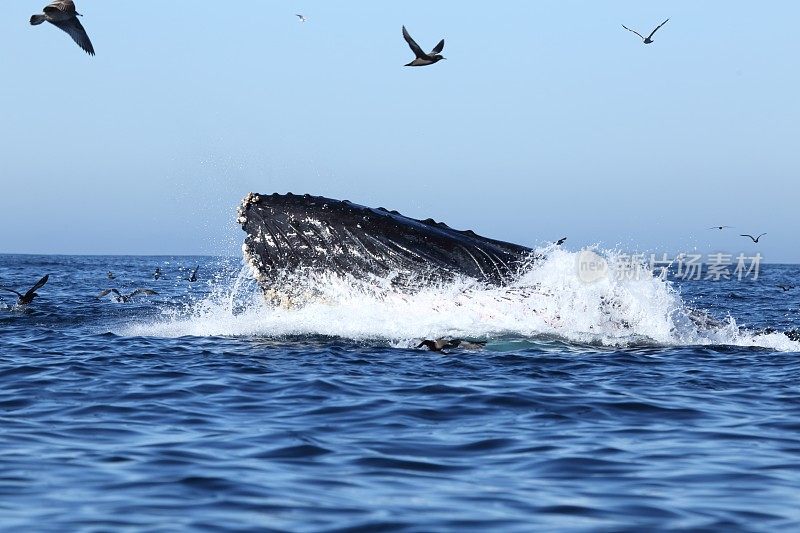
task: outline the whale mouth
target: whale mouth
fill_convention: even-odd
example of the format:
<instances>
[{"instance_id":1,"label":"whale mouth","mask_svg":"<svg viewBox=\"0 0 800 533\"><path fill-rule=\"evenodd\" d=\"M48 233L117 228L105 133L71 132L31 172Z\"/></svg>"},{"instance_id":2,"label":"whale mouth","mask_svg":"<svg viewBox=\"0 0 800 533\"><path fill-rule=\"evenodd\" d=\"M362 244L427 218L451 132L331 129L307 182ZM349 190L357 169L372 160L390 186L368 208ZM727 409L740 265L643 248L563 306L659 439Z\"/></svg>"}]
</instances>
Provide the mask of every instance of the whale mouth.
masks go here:
<instances>
[{"instance_id":1,"label":"whale mouth","mask_svg":"<svg viewBox=\"0 0 800 533\"><path fill-rule=\"evenodd\" d=\"M264 195L250 193L244 198L239 209L238 221L247 234L243 247L244 256L254 275L266 292L308 274L330 274L361 279L391 279L392 285L410 291L420 285L436 282L448 282L459 277L471 278L490 285L503 285L513 280L520 270L535 258L530 248L480 236L471 231L459 231L432 219L418 220L381 208L370 208L350 202L311 195L278 194Z\"/></svg>"}]
</instances>

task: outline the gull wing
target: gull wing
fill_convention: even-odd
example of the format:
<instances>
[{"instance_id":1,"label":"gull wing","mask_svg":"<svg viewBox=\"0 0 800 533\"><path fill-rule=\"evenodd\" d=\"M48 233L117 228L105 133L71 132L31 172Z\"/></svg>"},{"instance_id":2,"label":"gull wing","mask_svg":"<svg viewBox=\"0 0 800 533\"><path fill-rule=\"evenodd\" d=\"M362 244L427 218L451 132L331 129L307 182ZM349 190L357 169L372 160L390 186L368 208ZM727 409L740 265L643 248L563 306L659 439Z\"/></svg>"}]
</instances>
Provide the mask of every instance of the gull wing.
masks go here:
<instances>
[{"instance_id":1,"label":"gull wing","mask_svg":"<svg viewBox=\"0 0 800 533\"><path fill-rule=\"evenodd\" d=\"M443 38L432 50L429 55L436 55L442 52L445 42Z\"/></svg>"},{"instance_id":2,"label":"gull wing","mask_svg":"<svg viewBox=\"0 0 800 533\"><path fill-rule=\"evenodd\" d=\"M148 289L137 289L130 294L129 297L130 298L134 297L138 295L155 295L159 294L156 291Z\"/></svg>"},{"instance_id":3,"label":"gull wing","mask_svg":"<svg viewBox=\"0 0 800 533\"><path fill-rule=\"evenodd\" d=\"M23 298L23 295L20 293L12 289L3 287L0 287L0 290L11 292L17 295L18 295L19 298Z\"/></svg>"},{"instance_id":4,"label":"gull wing","mask_svg":"<svg viewBox=\"0 0 800 533\"><path fill-rule=\"evenodd\" d=\"M98 299L103 297L111 293L112 293L118 297L122 297L120 293L117 289L113 288L111 289L107 289L100 292L96 297Z\"/></svg>"},{"instance_id":5,"label":"gull wing","mask_svg":"<svg viewBox=\"0 0 800 533\"><path fill-rule=\"evenodd\" d=\"M76 13L76 9L73 0L56 0L45 7L43 11L46 13L51 13L55 11L60 11L66 13Z\"/></svg>"},{"instance_id":6,"label":"gull wing","mask_svg":"<svg viewBox=\"0 0 800 533\"><path fill-rule=\"evenodd\" d=\"M631 29L627 27L623 24L622 27L627 30L635 34L641 38L643 40L646 38L636 31Z\"/></svg>"},{"instance_id":7,"label":"gull wing","mask_svg":"<svg viewBox=\"0 0 800 533\"><path fill-rule=\"evenodd\" d=\"M85 30L79 20L73 17L71 19L63 21L50 21L50 22L70 35L75 42L86 52L90 55L94 56L95 52L92 44Z\"/></svg>"},{"instance_id":8,"label":"gull wing","mask_svg":"<svg viewBox=\"0 0 800 533\"><path fill-rule=\"evenodd\" d=\"M29 297L32 294L37 290L46 284L49 278L49 274L43 277L30 289L29 289L25 295L25 297Z\"/></svg>"},{"instance_id":9,"label":"gull wing","mask_svg":"<svg viewBox=\"0 0 800 533\"><path fill-rule=\"evenodd\" d=\"M669 21L669 18L668 18L654 29L648 37L648 38L652 38L653 35L665 24Z\"/></svg>"},{"instance_id":10,"label":"gull wing","mask_svg":"<svg viewBox=\"0 0 800 533\"><path fill-rule=\"evenodd\" d=\"M403 36L409 46L414 53L417 58L424 59L428 59L428 55L424 53L420 46L416 43L407 31L404 25L402 29Z\"/></svg>"}]
</instances>

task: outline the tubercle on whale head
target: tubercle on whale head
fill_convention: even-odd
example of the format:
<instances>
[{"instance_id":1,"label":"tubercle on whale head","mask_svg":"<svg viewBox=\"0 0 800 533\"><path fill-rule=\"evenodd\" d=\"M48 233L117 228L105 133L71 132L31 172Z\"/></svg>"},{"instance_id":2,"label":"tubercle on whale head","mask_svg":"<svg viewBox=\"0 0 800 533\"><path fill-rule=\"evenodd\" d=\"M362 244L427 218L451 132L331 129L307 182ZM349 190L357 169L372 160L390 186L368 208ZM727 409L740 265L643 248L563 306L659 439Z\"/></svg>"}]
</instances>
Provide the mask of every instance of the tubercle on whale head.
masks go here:
<instances>
[{"instance_id":1,"label":"tubercle on whale head","mask_svg":"<svg viewBox=\"0 0 800 533\"><path fill-rule=\"evenodd\" d=\"M254 279L262 285L268 281L264 273L263 264L260 260L257 254L252 252L247 242L244 242L242 246L243 257L246 264L249 268L250 272Z\"/></svg>"},{"instance_id":2,"label":"tubercle on whale head","mask_svg":"<svg viewBox=\"0 0 800 533\"><path fill-rule=\"evenodd\" d=\"M261 199L260 195L256 193L250 192L244 197L239 206L237 212L237 222L244 228L247 221L246 214L247 214L247 210L250 206L258 203Z\"/></svg>"},{"instance_id":3,"label":"tubercle on whale head","mask_svg":"<svg viewBox=\"0 0 800 533\"><path fill-rule=\"evenodd\" d=\"M271 276L273 267L264 263L263 259L251 245L256 246L261 242L261 236L249 235L242 245L243 258L254 280L258 282L264 299L268 304L285 308L291 307L291 296L274 288L274 280ZM242 200L237 211L237 221L247 232L248 212L252 206L257 206L264 196L250 191Z\"/></svg>"}]
</instances>

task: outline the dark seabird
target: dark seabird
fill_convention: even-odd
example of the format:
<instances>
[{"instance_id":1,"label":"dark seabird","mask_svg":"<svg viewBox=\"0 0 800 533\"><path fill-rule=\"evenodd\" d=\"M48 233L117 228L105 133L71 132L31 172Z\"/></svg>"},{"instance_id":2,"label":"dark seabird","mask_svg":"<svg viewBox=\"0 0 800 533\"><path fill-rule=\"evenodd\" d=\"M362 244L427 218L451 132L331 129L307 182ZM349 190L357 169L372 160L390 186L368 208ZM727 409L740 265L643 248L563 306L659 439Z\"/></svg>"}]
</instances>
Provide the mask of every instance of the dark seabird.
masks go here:
<instances>
[{"instance_id":1,"label":"dark seabird","mask_svg":"<svg viewBox=\"0 0 800 533\"><path fill-rule=\"evenodd\" d=\"M756 237L751 236L753 235L745 234L740 234L740 236L749 237L754 243L758 243L760 238L764 235L766 235L766 233L761 233L763 234L760 234Z\"/></svg>"},{"instance_id":2,"label":"dark seabird","mask_svg":"<svg viewBox=\"0 0 800 533\"><path fill-rule=\"evenodd\" d=\"M478 350L483 348L486 343L481 341L471 342L465 341L461 339L437 339L433 340L427 339L420 342L416 347L417 348L427 347L430 351L441 352L445 349L460 348L470 350Z\"/></svg>"},{"instance_id":3,"label":"dark seabird","mask_svg":"<svg viewBox=\"0 0 800 533\"><path fill-rule=\"evenodd\" d=\"M115 301L119 303L127 303L133 298L139 295L157 295L157 292L149 289L137 289L131 293L127 295L122 294L115 288L110 288L112 289L107 289L98 294L96 298L99 299L111 293L115 295Z\"/></svg>"},{"instance_id":4,"label":"dark seabird","mask_svg":"<svg viewBox=\"0 0 800 533\"><path fill-rule=\"evenodd\" d=\"M307 18L301 14L296 14L296 15L299 19L300 22L306 22L307 20Z\"/></svg>"},{"instance_id":5,"label":"dark seabird","mask_svg":"<svg viewBox=\"0 0 800 533\"><path fill-rule=\"evenodd\" d=\"M785 293L786 292L795 288L795 286L793 285L777 285L777 287L782 289Z\"/></svg>"},{"instance_id":6,"label":"dark seabird","mask_svg":"<svg viewBox=\"0 0 800 533\"><path fill-rule=\"evenodd\" d=\"M622 27L627 30L638 35L642 39L644 44L650 44L653 42L652 37L664 24L670 20L668 18L654 29L646 38L634 30L627 27L623 24Z\"/></svg>"},{"instance_id":7,"label":"dark seabird","mask_svg":"<svg viewBox=\"0 0 800 533\"><path fill-rule=\"evenodd\" d=\"M417 43L413 39L407 31L404 25L402 29L403 36L416 57L413 61L404 66L424 66L433 64L445 58L440 54L444 47L444 38L432 49L430 53L425 53Z\"/></svg>"},{"instance_id":8,"label":"dark seabird","mask_svg":"<svg viewBox=\"0 0 800 533\"><path fill-rule=\"evenodd\" d=\"M156 268L153 275L155 280L161 279L159 278L162 277L162 272L160 268L161 267L156 267Z\"/></svg>"},{"instance_id":9,"label":"dark seabird","mask_svg":"<svg viewBox=\"0 0 800 533\"><path fill-rule=\"evenodd\" d=\"M115 279L115 274L114 276L113 272L109 271L108 273L107 271L107 277L110 281L111 280Z\"/></svg>"},{"instance_id":10,"label":"dark seabird","mask_svg":"<svg viewBox=\"0 0 800 533\"><path fill-rule=\"evenodd\" d=\"M197 276L197 272L199 268L199 265L195 267L195 268L187 279L187 281L191 282L195 282L198 280Z\"/></svg>"},{"instance_id":11,"label":"dark seabird","mask_svg":"<svg viewBox=\"0 0 800 533\"><path fill-rule=\"evenodd\" d=\"M1 287L0 286L0 290L11 292L18 296L18 305L28 305L33 301L35 297L39 296L35 291L37 290L46 284L49 278L49 274L42 278L29 290L24 294L22 294L12 289Z\"/></svg>"},{"instance_id":12,"label":"dark seabird","mask_svg":"<svg viewBox=\"0 0 800 533\"><path fill-rule=\"evenodd\" d=\"M558 246L562 245L567 239L567 237L563 237L555 242L555 245Z\"/></svg>"},{"instance_id":13,"label":"dark seabird","mask_svg":"<svg viewBox=\"0 0 800 533\"><path fill-rule=\"evenodd\" d=\"M724 225L722 226L715 226L707 229L716 229L721 230L727 228L734 228L731 226Z\"/></svg>"},{"instance_id":14,"label":"dark seabird","mask_svg":"<svg viewBox=\"0 0 800 533\"><path fill-rule=\"evenodd\" d=\"M85 30L77 17L82 15L78 13L72 0L58 0L51 3L43 9L43 14L37 14L32 16L30 20L30 25L39 25L46 21L56 26L70 35L75 42L87 53L94 56L95 52L92 44Z\"/></svg>"}]
</instances>

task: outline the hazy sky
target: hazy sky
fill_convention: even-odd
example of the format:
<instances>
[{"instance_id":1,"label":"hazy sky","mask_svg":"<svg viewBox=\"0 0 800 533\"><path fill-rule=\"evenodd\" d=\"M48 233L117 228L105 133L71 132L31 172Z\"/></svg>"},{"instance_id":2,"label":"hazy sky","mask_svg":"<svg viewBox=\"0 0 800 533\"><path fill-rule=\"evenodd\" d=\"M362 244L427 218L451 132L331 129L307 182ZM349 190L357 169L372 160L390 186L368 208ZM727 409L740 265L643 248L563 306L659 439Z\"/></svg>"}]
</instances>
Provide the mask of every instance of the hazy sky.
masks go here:
<instances>
[{"instance_id":1,"label":"hazy sky","mask_svg":"<svg viewBox=\"0 0 800 533\"><path fill-rule=\"evenodd\" d=\"M439 2L315 1L79 0L78 9L98 55L90 58L53 25L29 26L28 19L45 1L6 1L0 23L0 199L0 253L235 253L245 234L234 223L237 203L248 191L312 193L395 209L413 217L431 217L496 238L532 245L566 236L570 248L596 243L627 250L760 252L769 262L800 262L796 236L799 207L800 42L796 34L800 3L793 1L594 1ZM426 50L445 37L445 61L424 69L402 67L414 57L401 37L402 23ZM672 18L646 47L620 23L647 32L667 17ZM756 249L737 233L769 232ZM720 223L737 227L725 233L705 229ZM304 13L310 20L301 24L293 14Z\"/></svg>"}]
</instances>

